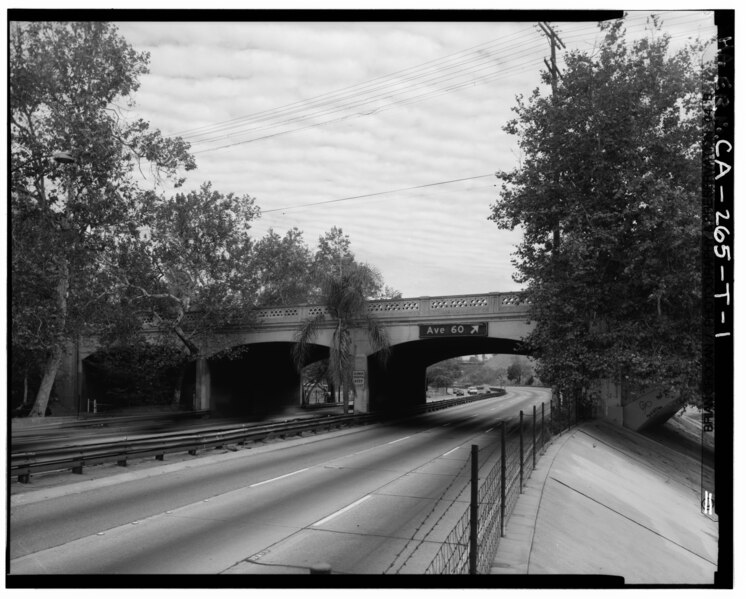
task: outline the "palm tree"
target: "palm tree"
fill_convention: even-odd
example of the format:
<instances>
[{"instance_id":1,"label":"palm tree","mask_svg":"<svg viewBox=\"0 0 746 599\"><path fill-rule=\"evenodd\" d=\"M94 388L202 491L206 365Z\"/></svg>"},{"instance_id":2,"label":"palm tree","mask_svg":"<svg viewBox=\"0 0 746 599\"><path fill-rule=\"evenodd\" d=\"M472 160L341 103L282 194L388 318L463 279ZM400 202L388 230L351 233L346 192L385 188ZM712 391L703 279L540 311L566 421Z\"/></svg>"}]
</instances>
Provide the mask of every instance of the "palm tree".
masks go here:
<instances>
[{"instance_id":1,"label":"palm tree","mask_svg":"<svg viewBox=\"0 0 746 599\"><path fill-rule=\"evenodd\" d=\"M334 322L334 329L329 359L329 374L334 387L342 390L344 414L348 413L348 403L351 389L354 395L353 375L354 357L351 332L353 328L364 328L375 348L379 351L379 355L384 361L388 356L390 346L386 330L367 310L367 293L372 289L380 286L381 275L371 266L352 262L334 273L323 277L321 287L321 302ZM293 357L299 372L303 367L312 343L322 325L328 321L324 312L303 322L296 334L296 343L293 348Z\"/></svg>"}]
</instances>

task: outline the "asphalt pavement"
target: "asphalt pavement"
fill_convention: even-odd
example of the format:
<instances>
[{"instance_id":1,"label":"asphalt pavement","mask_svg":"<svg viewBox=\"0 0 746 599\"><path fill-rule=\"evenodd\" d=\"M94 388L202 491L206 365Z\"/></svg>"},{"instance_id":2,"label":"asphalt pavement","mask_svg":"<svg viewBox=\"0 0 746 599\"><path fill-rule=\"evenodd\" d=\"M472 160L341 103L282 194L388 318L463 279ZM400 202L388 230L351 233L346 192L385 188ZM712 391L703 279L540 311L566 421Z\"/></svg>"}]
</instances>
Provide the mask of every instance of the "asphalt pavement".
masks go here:
<instances>
[{"instance_id":1,"label":"asphalt pavement","mask_svg":"<svg viewBox=\"0 0 746 599\"><path fill-rule=\"evenodd\" d=\"M32 491L27 487L11 496L10 533L10 574L121 574L306 573L311 565L324 560L338 573L397 573L422 572L447 534L458 511L447 507L465 502L470 443L477 443L487 451L499 445L498 423L549 398L547 389L516 389L501 398L487 399L393 424L367 426L244 449L176 463L132 469L113 476L94 476L70 485L44 485Z\"/></svg>"}]
</instances>

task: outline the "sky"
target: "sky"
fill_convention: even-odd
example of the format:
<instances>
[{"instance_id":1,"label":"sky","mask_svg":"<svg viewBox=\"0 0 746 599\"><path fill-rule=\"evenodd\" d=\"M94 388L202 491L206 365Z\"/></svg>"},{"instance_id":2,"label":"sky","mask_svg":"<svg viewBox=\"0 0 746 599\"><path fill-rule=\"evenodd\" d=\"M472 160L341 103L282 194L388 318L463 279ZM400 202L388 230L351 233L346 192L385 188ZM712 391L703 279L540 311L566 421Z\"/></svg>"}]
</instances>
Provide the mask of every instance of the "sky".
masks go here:
<instances>
[{"instance_id":1,"label":"sky","mask_svg":"<svg viewBox=\"0 0 746 599\"><path fill-rule=\"evenodd\" d=\"M306 243L314 248L320 235L337 225L350 237L356 258L379 268L387 284L407 297L470 294L521 289L512 279L511 255L521 232L501 230L487 218L500 190L494 172L514 169L520 157L514 139L503 131L518 93L527 95L539 85L543 59L549 56L549 44L535 23L487 22L247 22L116 22L120 33L136 50L150 52L150 73L143 77L132 108L122 107L127 118L143 118L166 135L178 135L190 142L199 167L187 175L186 190L209 180L218 191L253 196L263 213L252 229L258 238L272 228L281 235L294 226L303 231ZM704 12L663 12L664 29L672 34L676 43L711 30L712 14ZM599 36L595 23L554 23L554 27L568 49L592 49ZM642 36L647 13L633 13L628 30Z\"/></svg>"},{"instance_id":2,"label":"sky","mask_svg":"<svg viewBox=\"0 0 746 599\"><path fill-rule=\"evenodd\" d=\"M294 226L302 230L307 244L315 248L318 237L335 225L349 235L356 258L379 267L386 283L408 297L466 294L517 290L511 256L521 232L501 230L487 218L500 190L494 172L514 169L520 157L514 138L503 131L518 93L528 95L539 85L543 59L549 56L549 44L535 23L489 22L194 22L118 22L119 31L136 50L150 52L150 73L142 78L132 116L140 116L167 135L179 135L191 143L199 168L188 175L187 190L209 180L220 191L253 196L263 213L253 230L260 237L270 228L281 234ZM712 30L711 12L663 12L664 29L673 35L675 44ZM567 22L553 25L568 49L592 49L599 36L595 23ZM643 36L647 13L631 13L628 30Z\"/></svg>"}]
</instances>

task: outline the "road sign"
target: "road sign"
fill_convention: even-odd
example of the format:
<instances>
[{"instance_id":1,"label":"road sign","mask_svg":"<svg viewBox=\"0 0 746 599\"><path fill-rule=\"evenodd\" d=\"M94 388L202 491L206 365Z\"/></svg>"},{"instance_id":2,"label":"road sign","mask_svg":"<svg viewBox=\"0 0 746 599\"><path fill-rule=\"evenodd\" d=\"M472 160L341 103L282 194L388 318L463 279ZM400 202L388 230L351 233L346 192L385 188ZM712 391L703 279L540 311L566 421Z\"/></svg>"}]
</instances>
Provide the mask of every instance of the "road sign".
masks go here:
<instances>
[{"instance_id":1,"label":"road sign","mask_svg":"<svg viewBox=\"0 0 746 599\"><path fill-rule=\"evenodd\" d=\"M353 384L357 386L363 386L365 378L365 370L354 370L353 373Z\"/></svg>"},{"instance_id":2,"label":"road sign","mask_svg":"<svg viewBox=\"0 0 746 599\"><path fill-rule=\"evenodd\" d=\"M487 336L487 323L483 322L479 323L456 323L419 325L419 338L461 337L468 337Z\"/></svg>"}]
</instances>

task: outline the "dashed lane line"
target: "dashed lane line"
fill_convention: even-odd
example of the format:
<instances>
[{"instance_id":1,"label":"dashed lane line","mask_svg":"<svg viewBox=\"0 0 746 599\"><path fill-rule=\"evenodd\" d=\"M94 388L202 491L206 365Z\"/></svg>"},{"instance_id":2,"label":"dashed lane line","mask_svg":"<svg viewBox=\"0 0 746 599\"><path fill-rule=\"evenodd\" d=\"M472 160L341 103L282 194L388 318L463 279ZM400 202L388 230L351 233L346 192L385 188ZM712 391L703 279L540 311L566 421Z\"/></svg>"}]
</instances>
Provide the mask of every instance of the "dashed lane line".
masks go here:
<instances>
[{"instance_id":1,"label":"dashed lane line","mask_svg":"<svg viewBox=\"0 0 746 599\"><path fill-rule=\"evenodd\" d=\"M306 471L310 469L308 467L283 475L270 479L249 485L250 489L256 487L276 481L282 479L283 479Z\"/></svg>"},{"instance_id":2,"label":"dashed lane line","mask_svg":"<svg viewBox=\"0 0 746 599\"><path fill-rule=\"evenodd\" d=\"M358 505L362 503L372 496L369 494L341 509L322 519L311 525L312 526L319 526L324 524L345 512L352 509Z\"/></svg>"}]
</instances>

